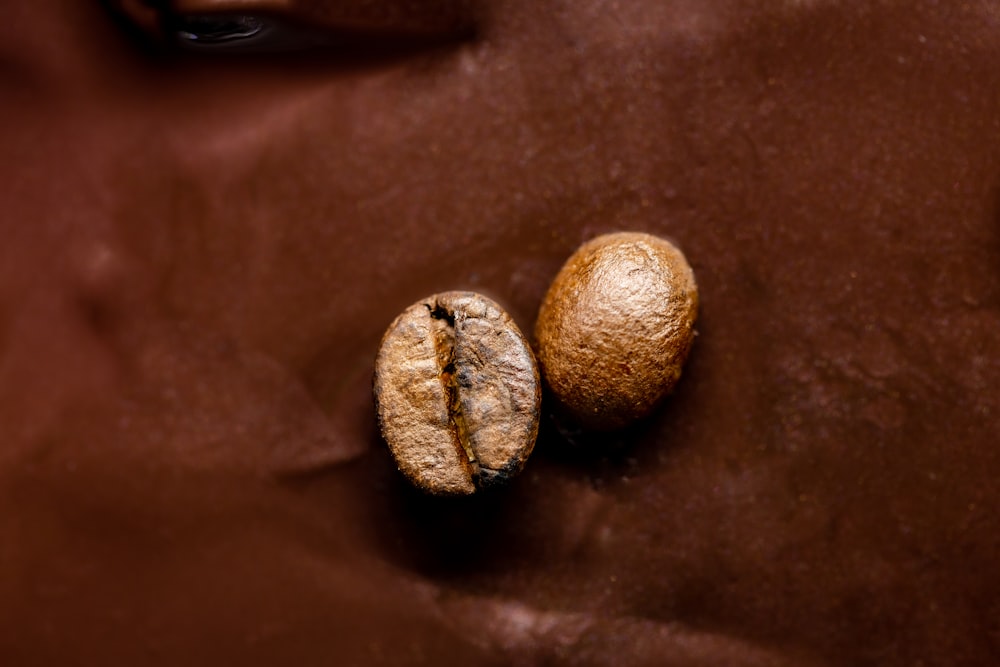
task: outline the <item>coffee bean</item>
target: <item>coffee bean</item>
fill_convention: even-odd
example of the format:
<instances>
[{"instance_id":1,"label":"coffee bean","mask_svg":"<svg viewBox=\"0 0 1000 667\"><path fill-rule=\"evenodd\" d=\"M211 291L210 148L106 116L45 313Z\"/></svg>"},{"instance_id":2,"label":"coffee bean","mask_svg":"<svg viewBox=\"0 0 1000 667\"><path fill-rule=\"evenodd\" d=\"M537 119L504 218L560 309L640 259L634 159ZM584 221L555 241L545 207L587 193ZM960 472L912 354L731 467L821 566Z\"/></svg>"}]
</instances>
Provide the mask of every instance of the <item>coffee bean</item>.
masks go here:
<instances>
[{"instance_id":1,"label":"coffee bean","mask_svg":"<svg viewBox=\"0 0 1000 667\"><path fill-rule=\"evenodd\" d=\"M693 327L697 315L698 293L693 273L681 251L665 240L643 233L618 233L601 236L582 245L564 264L543 300L535 330L539 366L545 382L557 400L561 413L583 428L602 430L616 429L649 413L677 382L694 338Z\"/></svg>"},{"instance_id":2,"label":"coffee bean","mask_svg":"<svg viewBox=\"0 0 1000 667\"><path fill-rule=\"evenodd\" d=\"M541 391L536 363L528 343L510 316L492 300L472 292L447 292L428 297L410 306L388 327L376 359L374 387L377 414L382 434L401 472L418 487L433 494L470 494L478 489L502 483L520 471L533 448L537 434Z\"/></svg>"}]
</instances>

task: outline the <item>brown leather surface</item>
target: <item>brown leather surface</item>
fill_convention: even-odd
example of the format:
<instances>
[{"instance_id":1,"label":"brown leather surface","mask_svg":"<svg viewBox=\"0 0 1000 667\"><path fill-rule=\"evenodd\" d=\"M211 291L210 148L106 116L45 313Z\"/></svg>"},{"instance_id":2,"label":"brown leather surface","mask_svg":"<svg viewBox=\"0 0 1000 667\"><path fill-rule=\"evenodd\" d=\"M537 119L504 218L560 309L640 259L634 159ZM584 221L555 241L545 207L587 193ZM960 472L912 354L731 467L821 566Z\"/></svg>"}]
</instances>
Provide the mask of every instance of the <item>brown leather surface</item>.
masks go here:
<instances>
[{"instance_id":1,"label":"brown leather surface","mask_svg":"<svg viewBox=\"0 0 1000 667\"><path fill-rule=\"evenodd\" d=\"M444 41L397 50L378 35L303 53L227 58L164 51L149 32L158 15L130 0L122 17L97 1L37 0L0 7L0 664L164 664L995 665L1000 656L1000 127L1000 5L996 1L630 0L427 2L427 27ZM480 498L433 500L408 489L376 435L370 392L372 361L382 330L407 304L436 291L473 288L498 300L528 332L545 289L566 257L585 239L614 229L648 231L676 240L695 270L700 290L698 337L676 393L647 424L574 450L548 426L524 472L509 488ZM298 26L338 32L335 2L258 2ZM414 27L416 1L389 0L371 15L373 34ZM211 11L219 2L184 0L184 11Z\"/></svg>"}]
</instances>

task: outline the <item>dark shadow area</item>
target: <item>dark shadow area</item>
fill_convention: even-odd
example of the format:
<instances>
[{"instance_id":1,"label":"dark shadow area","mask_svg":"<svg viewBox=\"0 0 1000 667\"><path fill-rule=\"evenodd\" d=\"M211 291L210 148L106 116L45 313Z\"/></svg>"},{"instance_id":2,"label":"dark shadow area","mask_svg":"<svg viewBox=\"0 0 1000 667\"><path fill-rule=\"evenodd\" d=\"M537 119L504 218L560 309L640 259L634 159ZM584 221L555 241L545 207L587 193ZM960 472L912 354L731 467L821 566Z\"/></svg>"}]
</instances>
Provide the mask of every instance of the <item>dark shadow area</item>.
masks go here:
<instances>
[{"instance_id":1,"label":"dark shadow area","mask_svg":"<svg viewBox=\"0 0 1000 667\"><path fill-rule=\"evenodd\" d=\"M434 579L460 578L493 570L507 569L511 564L509 543L523 539L517 530L519 523L517 513L530 504L524 476L517 478L504 488L483 490L467 497L438 497L425 494L413 487L396 469L387 453L380 452L368 458L365 464L366 473L379 479L382 492L376 496L379 506L375 513L377 536L383 547L383 553L400 566L418 571Z\"/></svg>"},{"instance_id":2,"label":"dark shadow area","mask_svg":"<svg viewBox=\"0 0 1000 667\"><path fill-rule=\"evenodd\" d=\"M423 54L434 54L476 40L474 26L461 26L447 32L413 33L361 29L318 27L271 13L255 13L251 16L223 14L215 15L175 16L163 11L154 26L140 26L107 0L103 4L119 28L134 46L149 62L169 67L216 66L257 68L262 67L293 68L297 70L318 68L348 71L382 67Z\"/></svg>"}]
</instances>

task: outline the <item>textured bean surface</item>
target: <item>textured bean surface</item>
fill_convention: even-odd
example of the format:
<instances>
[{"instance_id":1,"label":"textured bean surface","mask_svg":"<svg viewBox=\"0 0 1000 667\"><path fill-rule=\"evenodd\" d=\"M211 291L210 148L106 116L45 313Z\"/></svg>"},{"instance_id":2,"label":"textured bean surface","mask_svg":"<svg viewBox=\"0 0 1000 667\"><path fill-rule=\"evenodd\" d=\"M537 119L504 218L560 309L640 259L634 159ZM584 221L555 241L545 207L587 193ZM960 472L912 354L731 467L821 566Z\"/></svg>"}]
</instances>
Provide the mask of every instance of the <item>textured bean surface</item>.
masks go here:
<instances>
[{"instance_id":1,"label":"textured bean surface","mask_svg":"<svg viewBox=\"0 0 1000 667\"><path fill-rule=\"evenodd\" d=\"M535 361L525 339L509 315L492 300L471 292L450 292L434 295L411 306L392 323L385 335L376 361L374 389L379 422L385 439L401 471L417 486L434 494L469 494L480 488L504 482L521 470L533 447L537 433L540 398L540 386Z\"/></svg>"},{"instance_id":2,"label":"textured bean surface","mask_svg":"<svg viewBox=\"0 0 1000 667\"><path fill-rule=\"evenodd\" d=\"M623 232L603 235L583 245L560 270L542 304L535 330L540 364L546 383L574 420L586 427L598 429L617 428L648 413L676 384L691 346L699 296L694 275L682 253L669 242L648 234Z\"/></svg>"}]
</instances>

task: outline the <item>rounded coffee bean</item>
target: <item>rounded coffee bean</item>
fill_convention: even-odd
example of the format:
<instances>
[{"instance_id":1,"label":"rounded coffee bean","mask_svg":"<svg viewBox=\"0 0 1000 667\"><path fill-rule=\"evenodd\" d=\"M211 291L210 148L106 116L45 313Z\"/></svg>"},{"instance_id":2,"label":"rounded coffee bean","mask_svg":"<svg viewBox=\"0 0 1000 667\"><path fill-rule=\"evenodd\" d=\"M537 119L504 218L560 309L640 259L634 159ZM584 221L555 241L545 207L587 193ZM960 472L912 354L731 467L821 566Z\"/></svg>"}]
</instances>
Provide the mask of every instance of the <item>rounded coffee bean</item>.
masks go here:
<instances>
[{"instance_id":1,"label":"rounded coffee bean","mask_svg":"<svg viewBox=\"0 0 1000 667\"><path fill-rule=\"evenodd\" d=\"M418 487L433 494L469 494L483 487L501 483L519 472L533 448L537 434L541 393L537 366L529 344L509 315L492 300L472 292L446 292L418 301L398 316L385 333L376 359L374 387L377 414L382 434L401 472Z\"/></svg>"},{"instance_id":2,"label":"rounded coffee bean","mask_svg":"<svg viewBox=\"0 0 1000 667\"><path fill-rule=\"evenodd\" d=\"M646 414L675 386L692 343L698 304L697 288L692 270L680 250L664 239L641 233L613 233L596 238L582 245L560 270L542 303L535 330L539 366L544 380L561 407L581 427L598 430L616 429Z\"/></svg>"}]
</instances>

